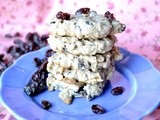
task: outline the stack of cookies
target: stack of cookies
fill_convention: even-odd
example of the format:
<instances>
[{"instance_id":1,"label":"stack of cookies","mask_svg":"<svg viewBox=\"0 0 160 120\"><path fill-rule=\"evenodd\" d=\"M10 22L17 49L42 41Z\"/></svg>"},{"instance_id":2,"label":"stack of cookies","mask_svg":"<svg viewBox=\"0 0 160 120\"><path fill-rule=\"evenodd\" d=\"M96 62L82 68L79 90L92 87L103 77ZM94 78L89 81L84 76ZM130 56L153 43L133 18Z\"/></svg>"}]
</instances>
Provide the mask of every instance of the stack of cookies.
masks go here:
<instances>
[{"instance_id":1,"label":"stack of cookies","mask_svg":"<svg viewBox=\"0 0 160 120\"><path fill-rule=\"evenodd\" d=\"M95 97L100 95L103 91L103 89L107 81L111 79L115 69L114 62L121 59L123 55L119 52L119 48L114 45L117 40L114 34L123 32L125 29L125 25L116 20L113 15L108 10L104 15L100 15L95 11L93 11L88 8L81 8L73 15L66 13L62 12L58 12L55 18L54 17L50 23L49 31L50 35L48 41L50 48L54 50L56 53L48 59L47 69L49 73L47 81L48 90L52 91L55 90L59 90L59 97L67 104L71 104L74 97L84 97L90 100Z\"/></svg>"}]
</instances>

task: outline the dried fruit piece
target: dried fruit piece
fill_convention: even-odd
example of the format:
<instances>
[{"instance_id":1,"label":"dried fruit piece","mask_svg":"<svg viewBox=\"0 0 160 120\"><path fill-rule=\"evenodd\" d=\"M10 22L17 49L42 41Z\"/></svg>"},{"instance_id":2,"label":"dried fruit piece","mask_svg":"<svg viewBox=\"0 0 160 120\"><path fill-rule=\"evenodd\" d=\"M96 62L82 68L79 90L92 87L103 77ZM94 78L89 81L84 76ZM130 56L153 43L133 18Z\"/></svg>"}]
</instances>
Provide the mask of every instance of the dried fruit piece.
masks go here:
<instances>
[{"instance_id":1,"label":"dried fruit piece","mask_svg":"<svg viewBox=\"0 0 160 120\"><path fill-rule=\"evenodd\" d=\"M52 56L54 53L55 52L51 49L50 49L46 51L45 56L46 58L47 56L47 58Z\"/></svg>"},{"instance_id":2,"label":"dried fruit piece","mask_svg":"<svg viewBox=\"0 0 160 120\"><path fill-rule=\"evenodd\" d=\"M35 57L34 59L34 63L36 67L39 67L42 63L40 58Z\"/></svg>"},{"instance_id":3,"label":"dried fruit piece","mask_svg":"<svg viewBox=\"0 0 160 120\"><path fill-rule=\"evenodd\" d=\"M124 89L122 86L120 86L113 88L111 91L112 95L121 95L123 93Z\"/></svg>"},{"instance_id":4,"label":"dried fruit piece","mask_svg":"<svg viewBox=\"0 0 160 120\"><path fill-rule=\"evenodd\" d=\"M75 14L77 15L82 14L88 14L90 10L90 8L81 8L77 10Z\"/></svg>"},{"instance_id":5,"label":"dried fruit piece","mask_svg":"<svg viewBox=\"0 0 160 120\"><path fill-rule=\"evenodd\" d=\"M111 21L115 19L113 14L108 11L104 13L106 14L104 16L110 20L108 21Z\"/></svg>"},{"instance_id":6,"label":"dried fruit piece","mask_svg":"<svg viewBox=\"0 0 160 120\"><path fill-rule=\"evenodd\" d=\"M41 76L40 72L35 72L32 76L32 78L31 78L33 82L38 82L39 81Z\"/></svg>"},{"instance_id":7,"label":"dried fruit piece","mask_svg":"<svg viewBox=\"0 0 160 120\"><path fill-rule=\"evenodd\" d=\"M47 68L48 61L46 60L44 60L40 67L39 66L38 72L47 72L46 68Z\"/></svg>"},{"instance_id":8,"label":"dried fruit piece","mask_svg":"<svg viewBox=\"0 0 160 120\"><path fill-rule=\"evenodd\" d=\"M38 33L34 32L36 33L28 33L26 36L26 40L34 42L37 42L39 39L40 38Z\"/></svg>"},{"instance_id":9,"label":"dried fruit piece","mask_svg":"<svg viewBox=\"0 0 160 120\"><path fill-rule=\"evenodd\" d=\"M15 37L21 37L21 34L18 32L17 32L12 36Z\"/></svg>"},{"instance_id":10,"label":"dried fruit piece","mask_svg":"<svg viewBox=\"0 0 160 120\"><path fill-rule=\"evenodd\" d=\"M0 62L3 62L4 54L0 54Z\"/></svg>"},{"instance_id":11,"label":"dried fruit piece","mask_svg":"<svg viewBox=\"0 0 160 120\"><path fill-rule=\"evenodd\" d=\"M95 105L92 105L92 111L96 114L102 114L106 112L106 110L104 108L97 104L93 104Z\"/></svg>"},{"instance_id":12,"label":"dried fruit piece","mask_svg":"<svg viewBox=\"0 0 160 120\"><path fill-rule=\"evenodd\" d=\"M52 104L51 106L51 103L46 100L42 100L41 102L42 108L48 110L50 107L51 109Z\"/></svg>"},{"instance_id":13,"label":"dried fruit piece","mask_svg":"<svg viewBox=\"0 0 160 120\"><path fill-rule=\"evenodd\" d=\"M12 35L8 33L9 34L5 34L5 37L8 38L12 38L13 36Z\"/></svg>"},{"instance_id":14,"label":"dried fruit piece","mask_svg":"<svg viewBox=\"0 0 160 120\"><path fill-rule=\"evenodd\" d=\"M61 11L59 11L56 16L57 19L65 20L69 20L70 18L70 14L69 13L65 13Z\"/></svg>"},{"instance_id":15,"label":"dried fruit piece","mask_svg":"<svg viewBox=\"0 0 160 120\"><path fill-rule=\"evenodd\" d=\"M15 39L14 42L14 44L21 46L23 43L24 42L20 39Z\"/></svg>"}]
</instances>

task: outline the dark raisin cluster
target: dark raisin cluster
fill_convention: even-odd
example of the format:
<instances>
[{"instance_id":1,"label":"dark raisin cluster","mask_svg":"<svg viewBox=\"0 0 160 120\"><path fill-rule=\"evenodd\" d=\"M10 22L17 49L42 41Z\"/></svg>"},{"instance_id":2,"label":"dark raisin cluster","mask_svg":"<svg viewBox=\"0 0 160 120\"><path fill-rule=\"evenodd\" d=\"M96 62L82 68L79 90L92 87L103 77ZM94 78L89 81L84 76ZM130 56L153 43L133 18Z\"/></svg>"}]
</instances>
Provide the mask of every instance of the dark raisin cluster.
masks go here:
<instances>
[{"instance_id":1,"label":"dark raisin cluster","mask_svg":"<svg viewBox=\"0 0 160 120\"><path fill-rule=\"evenodd\" d=\"M28 33L26 36L26 42L24 42L20 39L19 38L14 40L14 45L9 47L7 50L7 53L11 54L12 57L16 59L17 58L26 53L40 49L40 48L45 46L47 45L47 41L48 35L43 35L40 37L38 33Z\"/></svg>"},{"instance_id":2,"label":"dark raisin cluster","mask_svg":"<svg viewBox=\"0 0 160 120\"><path fill-rule=\"evenodd\" d=\"M69 20L70 18L70 14L69 13L65 13L61 11L59 11L56 16L57 19L65 20Z\"/></svg>"},{"instance_id":3,"label":"dark raisin cluster","mask_svg":"<svg viewBox=\"0 0 160 120\"><path fill-rule=\"evenodd\" d=\"M48 76L48 73L46 67L47 69L48 57L49 57L54 54L54 52L50 50L48 50L47 52L46 50L46 55L44 59L40 59L36 57L34 58L33 62L38 69L32 76L29 82L24 88L24 90L28 96L34 96L39 94L45 91L46 89L47 91L46 80Z\"/></svg>"},{"instance_id":4,"label":"dark raisin cluster","mask_svg":"<svg viewBox=\"0 0 160 120\"><path fill-rule=\"evenodd\" d=\"M37 50L49 44L47 42L48 35L45 34L41 36L37 33L36 32L34 33L29 33L25 36L26 40L26 42L23 42L20 38L22 35L18 32L17 31L14 35L8 34L5 35L5 37L9 39L12 38L14 39L14 45L13 45L6 49L6 52L12 56L13 60L9 60L4 58L5 57L4 54L0 54L0 74L8 67L12 64L14 60L15 60L22 55L29 52Z\"/></svg>"}]
</instances>

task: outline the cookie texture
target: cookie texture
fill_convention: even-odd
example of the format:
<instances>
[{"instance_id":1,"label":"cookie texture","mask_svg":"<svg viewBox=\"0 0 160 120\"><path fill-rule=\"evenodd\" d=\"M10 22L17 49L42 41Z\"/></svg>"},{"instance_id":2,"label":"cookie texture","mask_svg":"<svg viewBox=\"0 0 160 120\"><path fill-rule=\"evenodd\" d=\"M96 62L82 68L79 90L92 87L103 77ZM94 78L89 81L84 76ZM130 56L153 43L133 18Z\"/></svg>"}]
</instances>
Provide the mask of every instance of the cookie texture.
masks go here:
<instances>
[{"instance_id":1,"label":"cookie texture","mask_svg":"<svg viewBox=\"0 0 160 120\"><path fill-rule=\"evenodd\" d=\"M50 35L48 41L50 48L56 53L48 58L47 70L49 73L47 80L47 86L49 91L59 90L59 96L63 102L67 104L71 104L75 97L80 97L85 98L88 100L92 100L93 98L101 95L108 80L111 80L115 70L115 61L120 61L123 57L119 49L115 44L117 42L116 33L120 33L124 31L126 26L118 21L113 14L108 11L103 15L99 15L96 11L90 10L90 8L81 8L74 13L76 14L71 14L60 11L51 21L49 25L49 29Z\"/></svg>"},{"instance_id":2,"label":"cookie texture","mask_svg":"<svg viewBox=\"0 0 160 120\"><path fill-rule=\"evenodd\" d=\"M71 16L69 20L60 19L56 17L54 17L51 21L49 25L49 30L50 34L56 36L56 35L61 36L66 36L75 37L80 39L85 38L91 39L104 38L108 35L119 33L123 32L125 28L125 25L121 23L117 20L115 19L111 20L104 16L105 15L100 15L95 11L90 11L86 14L73 14L69 16Z\"/></svg>"},{"instance_id":3,"label":"cookie texture","mask_svg":"<svg viewBox=\"0 0 160 120\"><path fill-rule=\"evenodd\" d=\"M116 37L109 38L97 39L80 39L73 37L64 37L54 36L50 36L48 40L48 44L49 43L51 48L55 51L60 52L66 52L71 53L75 55L94 55L98 53L105 54L103 53L107 53L106 52L111 50L116 40Z\"/></svg>"}]
</instances>

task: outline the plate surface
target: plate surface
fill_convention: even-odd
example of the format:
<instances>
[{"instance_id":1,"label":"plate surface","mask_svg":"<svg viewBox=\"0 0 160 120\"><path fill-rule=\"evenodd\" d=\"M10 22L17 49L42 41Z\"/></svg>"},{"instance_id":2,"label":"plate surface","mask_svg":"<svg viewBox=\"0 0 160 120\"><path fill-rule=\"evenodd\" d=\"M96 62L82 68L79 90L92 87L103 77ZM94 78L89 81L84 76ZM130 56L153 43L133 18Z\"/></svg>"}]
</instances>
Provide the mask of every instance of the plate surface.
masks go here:
<instances>
[{"instance_id":1,"label":"plate surface","mask_svg":"<svg viewBox=\"0 0 160 120\"><path fill-rule=\"evenodd\" d=\"M64 104L58 96L59 91L55 91L51 92L47 91L35 97L30 97L25 94L23 90L24 86L28 83L29 80L32 75L37 69L33 64L34 57L43 58L46 50L50 48L48 46L37 51L32 52L24 55L17 60L13 65L3 72L0 82L0 89L1 103L19 120L65 120L115 120L119 119L124 120L132 120L140 119L146 115L150 113L159 105L160 101L160 75L159 71L154 68L150 61L143 57L129 52L122 48L121 51L124 55L124 59L116 63L116 70L111 80L107 84L102 95L96 98L91 101L88 101L84 98L75 98L72 104L68 105ZM98 104L105 108L107 112L105 114L97 115L92 112L91 107L94 104ZM111 93L111 89L117 86L123 86L125 90L122 95L114 96ZM42 100L47 100L51 102L52 106L48 111L41 108L40 104Z\"/></svg>"}]
</instances>

